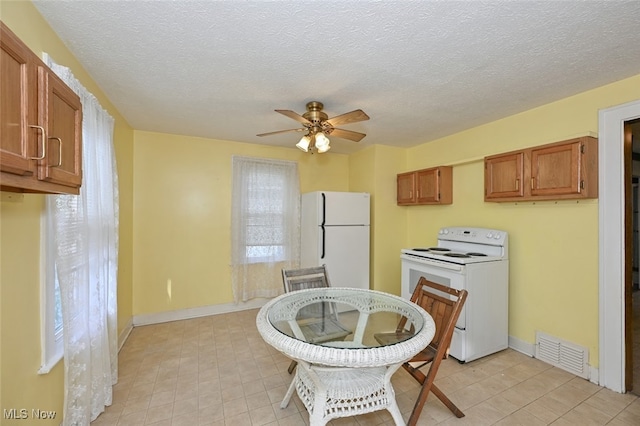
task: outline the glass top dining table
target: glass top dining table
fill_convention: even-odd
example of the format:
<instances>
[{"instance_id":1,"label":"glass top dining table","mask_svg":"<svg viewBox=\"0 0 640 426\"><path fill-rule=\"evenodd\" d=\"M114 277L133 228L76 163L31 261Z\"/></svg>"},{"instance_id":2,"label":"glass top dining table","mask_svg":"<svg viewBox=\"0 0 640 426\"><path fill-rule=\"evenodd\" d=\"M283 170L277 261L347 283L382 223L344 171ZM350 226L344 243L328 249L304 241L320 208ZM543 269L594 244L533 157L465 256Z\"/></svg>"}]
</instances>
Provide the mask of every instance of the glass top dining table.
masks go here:
<instances>
[{"instance_id":1,"label":"glass top dining table","mask_svg":"<svg viewBox=\"0 0 640 426\"><path fill-rule=\"evenodd\" d=\"M331 287L290 292L271 300L260 309L256 318L256 325L264 341L298 363L295 375L280 407L286 408L295 391L309 412L309 426L323 426L333 418L358 415L385 409L389 411L396 425L401 426L404 422L395 398L391 377L398 368L429 344L435 333L435 322L425 310L408 300L386 293L372 290ZM379 344L375 337L376 333L394 332L398 337Z\"/></svg>"},{"instance_id":2,"label":"glass top dining table","mask_svg":"<svg viewBox=\"0 0 640 426\"><path fill-rule=\"evenodd\" d=\"M268 302L260 311L257 318L258 328L265 341L291 358L328 366L364 367L385 365L404 362L428 345L435 333L435 326L430 315L410 301L391 294L378 291L349 288L330 287L317 289L302 290L284 294ZM407 321L397 340L381 344L373 337L378 333L395 332L401 317L405 317ZM337 322L340 328L347 329L346 333L336 333L336 339L330 339ZM327 334L327 339L320 338L316 341L313 336Z\"/></svg>"}]
</instances>

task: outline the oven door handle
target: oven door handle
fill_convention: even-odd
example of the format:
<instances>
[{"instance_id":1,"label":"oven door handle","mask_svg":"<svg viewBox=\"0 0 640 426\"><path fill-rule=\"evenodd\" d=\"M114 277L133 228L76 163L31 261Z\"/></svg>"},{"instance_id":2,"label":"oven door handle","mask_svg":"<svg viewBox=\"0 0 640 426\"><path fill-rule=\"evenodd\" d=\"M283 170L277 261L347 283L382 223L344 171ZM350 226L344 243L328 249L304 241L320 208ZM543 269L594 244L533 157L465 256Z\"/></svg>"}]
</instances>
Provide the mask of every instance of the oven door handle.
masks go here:
<instances>
[{"instance_id":1,"label":"oven door handle","mask_svg":"<svg viewBox=\"0 0 640 426\"><path fill-rule=\"evenodd\" d=\"M412 255L408 254L402 254L401 259L421 264L430 267L437 268L446 269L459 272L463 270L464 265L450 263L437 260L433 259L427 259Z\"/></svg>"}]
</instances>

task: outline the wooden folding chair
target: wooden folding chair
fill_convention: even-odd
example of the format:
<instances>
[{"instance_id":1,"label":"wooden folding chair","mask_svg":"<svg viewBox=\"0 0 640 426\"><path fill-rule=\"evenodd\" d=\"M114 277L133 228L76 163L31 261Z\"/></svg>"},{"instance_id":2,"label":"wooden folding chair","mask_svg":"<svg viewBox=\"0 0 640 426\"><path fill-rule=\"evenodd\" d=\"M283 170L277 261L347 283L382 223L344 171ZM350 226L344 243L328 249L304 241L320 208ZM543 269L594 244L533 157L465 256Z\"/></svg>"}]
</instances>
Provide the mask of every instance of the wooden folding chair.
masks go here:
<instances>
[{"instance_id":1,"label":"wooden folding chair","mask_svg":"<svg viewBox=\"0 0 640 426\"><path fill-rule=\"evenodd\" d=\"M427 280L421 277L410 299L427 311L432 317L435 323L436 329L434 337L429 345L402 366L415 379L422 385L421 389L408 422L408 426L415 426L430 391L439 399L459 418L465 415L434 383L441 361L447 357L456 322L459 317L468 294L467 290L456 290ZM405 339L410 330L406 330L406 318L402 318L394 333L379 333L374 336L380 344L391 344ZM429 371L425 374L419 369L430 363Z\"/></svg>"}]
</instances>

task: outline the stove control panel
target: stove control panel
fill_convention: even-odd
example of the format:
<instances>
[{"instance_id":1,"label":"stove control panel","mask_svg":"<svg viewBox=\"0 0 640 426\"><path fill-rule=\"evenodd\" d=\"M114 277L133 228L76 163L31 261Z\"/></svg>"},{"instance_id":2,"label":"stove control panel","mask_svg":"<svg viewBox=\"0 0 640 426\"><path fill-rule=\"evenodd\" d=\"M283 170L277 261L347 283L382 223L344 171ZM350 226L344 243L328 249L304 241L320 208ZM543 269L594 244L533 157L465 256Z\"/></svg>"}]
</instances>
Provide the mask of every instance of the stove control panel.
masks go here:
<instances>
[{"instance_id":1,"label":"stove control panel","mask_svg":"<svg viewBox=\"0 0 640 426\"><path fill-rule=\"evenodd\" d=\"M463 241L496 245L503 245L505 240L507 237L507 232L498 230L479 228L448 227L450 228L441 228L438 233L438 239L442 240L457 241Z\"/></svg>"}]
</instances>

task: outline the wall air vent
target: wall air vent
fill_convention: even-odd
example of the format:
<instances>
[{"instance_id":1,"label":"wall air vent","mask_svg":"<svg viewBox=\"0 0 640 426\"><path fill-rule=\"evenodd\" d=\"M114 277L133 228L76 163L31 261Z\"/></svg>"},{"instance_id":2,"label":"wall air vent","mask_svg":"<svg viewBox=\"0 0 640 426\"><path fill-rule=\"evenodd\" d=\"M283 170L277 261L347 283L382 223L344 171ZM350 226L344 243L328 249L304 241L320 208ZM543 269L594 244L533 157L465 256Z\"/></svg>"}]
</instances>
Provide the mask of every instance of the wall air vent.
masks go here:
<instances>
[{"instance_id":1,"label":"wall air vent","mask_svg":"<svg viewBox=\"0 0 640 426\"><path fill-rule=\"evenodd\" d=\"M566 341L539 331L536 331L536 338L535 358L539 359L559 368L586 379L589 379L588 354L587 348Z\"/></svg>"}]
</instances>

